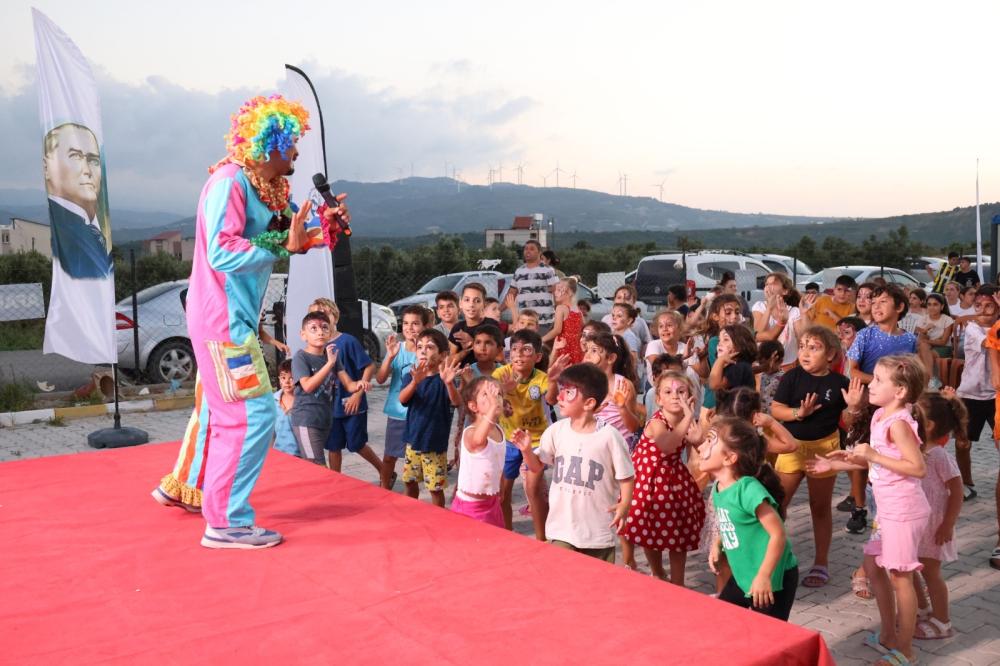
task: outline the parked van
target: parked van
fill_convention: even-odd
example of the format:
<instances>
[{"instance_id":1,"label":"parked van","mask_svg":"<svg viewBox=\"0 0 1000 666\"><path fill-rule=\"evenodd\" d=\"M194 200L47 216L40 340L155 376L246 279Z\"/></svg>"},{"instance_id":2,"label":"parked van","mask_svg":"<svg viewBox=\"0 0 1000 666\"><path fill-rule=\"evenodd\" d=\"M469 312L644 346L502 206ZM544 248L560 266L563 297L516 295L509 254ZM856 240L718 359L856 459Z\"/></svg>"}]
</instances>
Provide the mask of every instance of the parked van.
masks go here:
<instances>
[{"instance_id":1,"label":"parked van","mask_svg":"<svg viewBox=\"0 0 1000 666\"><path fill-rule=\"evenodd\" d=\"M801 277L807 275L812 275L815 271L802 261L785 255L771 254L751 254L749 256L760 261L772 272L783 272L791 278L796 281Z\"/></svg>"},{"instance_id":2,"label":"parked van","mask_svg":"<svg viewBox=\"0 0 1000 666\"><path fill-rule=\"evenodd\" d=\"M666 294L669 287L674 284L683 284L688 280L693 280L700 298L717 284L725 272L731 271L740 279L748 274L753 286L740 292L750 304L763 299L764 280L771 271L761 262L746 255L709 252L703 251L683 254L678 252L647 256L640 260L636 270L635 285L640 300L655 308L665 306L667 302ZM684 271L686 263L686 276Z\"/></svg>"}]
</instances>

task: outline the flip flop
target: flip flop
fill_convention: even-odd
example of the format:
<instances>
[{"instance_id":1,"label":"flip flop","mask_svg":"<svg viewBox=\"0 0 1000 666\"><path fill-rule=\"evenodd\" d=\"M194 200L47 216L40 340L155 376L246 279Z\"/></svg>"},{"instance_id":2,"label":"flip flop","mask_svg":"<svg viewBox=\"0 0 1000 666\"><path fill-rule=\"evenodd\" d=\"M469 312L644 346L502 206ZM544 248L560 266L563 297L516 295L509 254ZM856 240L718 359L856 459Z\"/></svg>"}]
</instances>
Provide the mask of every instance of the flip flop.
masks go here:
<instances>
[{"instance_id":1,"label":"flip flop","mask_svg":"<svg viewBox=\"0 0 1000 666\"><path fill-rule=\"evenodd\" d=\"M954 631L950 622L944 623L932 617L925 620L921 620L917 623L914 634L914 638L925 640L933 640L950 638L954 635Z\"/></svg>"},{"instance_id":2,"label":"flip flop","mask_svg":"<svg viewBox=\"0 0 1000 666\"><path fill-rule=\"evenodd\" d=\"M989 567L1000 570L1000 545L999 547L994 548L991 554L989 561Z\"/></svg>"},{"instance_id":3,"label":"flip flop","mask_svg":"<svg viewBox=\"0 0 1000 666\"><path fill-rule=\"evenodd\" d=\"M859 598L865 600L869 600L873 598L868 579L864 574L857 575L852 576L852 592Z\"/></svg>"},{"instance_id":4,"label":"flip flop","mask_svg":"<svg viewBox=\"0 0 1000 666\"><path fill-rule=\"evenodd\" d=\"M918 663L916 658L911 660L898 650L892 649L885 654L878 660L876 661L874 666L914 666Z\"/></svg>"},{"instance_id":5,"label":"flip flop","mask_svg":"<svg viewBox=\"0 0 1000 666\"><path fill-rule=\"evenodd\" d=\"M863 641L864 645L873 649L882 654L887 654L890 650L889 648L880 642L880 632L868 632Z\"/></svg>"},{"instance_id":6,"label":"flip flop","mask_svg":"<svg viewBox=\"0 0 1000 666\"><path fill-rule=\"evenodd\" d=\"M827 584L830 578L827 567L818 565L812 567L802 579L802 584L804 587L815 588L823 587Z\"/></svg>"}]
</instances>

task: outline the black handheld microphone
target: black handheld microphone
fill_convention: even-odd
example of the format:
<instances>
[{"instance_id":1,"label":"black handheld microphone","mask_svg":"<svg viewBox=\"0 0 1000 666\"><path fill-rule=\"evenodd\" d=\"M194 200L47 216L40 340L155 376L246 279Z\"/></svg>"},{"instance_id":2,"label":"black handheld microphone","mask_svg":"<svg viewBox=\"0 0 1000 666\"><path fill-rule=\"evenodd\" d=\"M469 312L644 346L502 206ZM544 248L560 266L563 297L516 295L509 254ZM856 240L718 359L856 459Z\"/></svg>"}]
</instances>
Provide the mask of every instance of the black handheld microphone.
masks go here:
<instances>
[{"instance_id":1,"label":"black handheld microphone","mask_svg":"<svg viewBox=\"0 0 1000 666\"><path fill-rule=\"evenodd\" d=\"M332 208L336 208L341 205L332 193L326 176L322 173L316 173L312 178L313 185L328 207ZM339 221L345 235L350 237L351 231L348 221L347 223L342 217Z\"/></svg>"}]
</instances>

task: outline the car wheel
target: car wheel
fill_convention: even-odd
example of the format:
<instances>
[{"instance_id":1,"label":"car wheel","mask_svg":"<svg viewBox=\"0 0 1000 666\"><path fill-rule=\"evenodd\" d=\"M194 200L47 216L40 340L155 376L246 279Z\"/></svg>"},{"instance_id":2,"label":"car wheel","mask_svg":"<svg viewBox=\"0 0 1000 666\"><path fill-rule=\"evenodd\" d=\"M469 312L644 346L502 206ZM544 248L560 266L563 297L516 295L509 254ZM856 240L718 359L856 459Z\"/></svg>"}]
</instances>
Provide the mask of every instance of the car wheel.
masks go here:
<instances>
[{"instance_id":1,"label":"car wheel","mask_svg":"<svg viewBox=\"0 0 1000 666\"><path fill-rule=\"evenodd\" d=\"M158 346L152 354L147 367L149 377L153 383L169 383L174 380L181 381L193 380L197 369L196 362L191 345L187 341L177 340L172 340Z\"/></svg>"},{"instance_id":2,"label":"car wheel","mask_svg":"<svg viewBox=\"0 0 1000 666\"><path fill-rule=\"evenodd\" d=\"M366 352L373 361L373 362L377 364L381 362L381 351L378 339L370 330L364 330L362 334L362 344Z\"/></svg>"}]
</instances>

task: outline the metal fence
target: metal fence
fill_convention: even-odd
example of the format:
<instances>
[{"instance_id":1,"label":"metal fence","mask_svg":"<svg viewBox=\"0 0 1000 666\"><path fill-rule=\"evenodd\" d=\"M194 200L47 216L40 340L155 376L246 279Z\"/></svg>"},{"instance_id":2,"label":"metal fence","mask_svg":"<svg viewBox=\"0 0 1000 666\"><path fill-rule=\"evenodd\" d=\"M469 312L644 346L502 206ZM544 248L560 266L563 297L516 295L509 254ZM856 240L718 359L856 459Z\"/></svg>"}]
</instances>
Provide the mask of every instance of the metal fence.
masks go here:
<instances>
[{"instance_id":1,"label":"metal fence","mask_svg":"<svg viewBox=\"0 0 1000 666\"><path fill-rule=\"evenodd\" d=\"M0 411L9 410L12 404L44 394L62 395L68 400L103 402L101 377L109 368L77 363L56 355L42 354L47 295L42 284L0 284ZM117 336L121 384L128 390L171 390L192 386L195 364L184 313L187 280L158 283L127 296L118 303ZM483 283L490 297L503 299L511 275L487 270L458 270L443 275L434 270L423 270L417 262L399 266L375 258L354 263L355 289L361 305L361 341L371 357L378 363L385 353L387 338L396 331L404 307L415 304L434 310L436 293L450 290L461 296L462 287L469 282ZM298 325L285 322L284 306L287 278L283 273L272 274L264 302L262 330L279 340L298 335ZM616 289L632 277L624 271L598 274L593 285L582 285L578 291L578 299L589 299L598 316L605 314ZM283 355L273 346L263 347L273 378ZM143 283L122 271L121 278L131 284ZM653 311L642 313L648 319ZM571 266L562 267L572 274Z\"/></svg>"}]
</instances>

